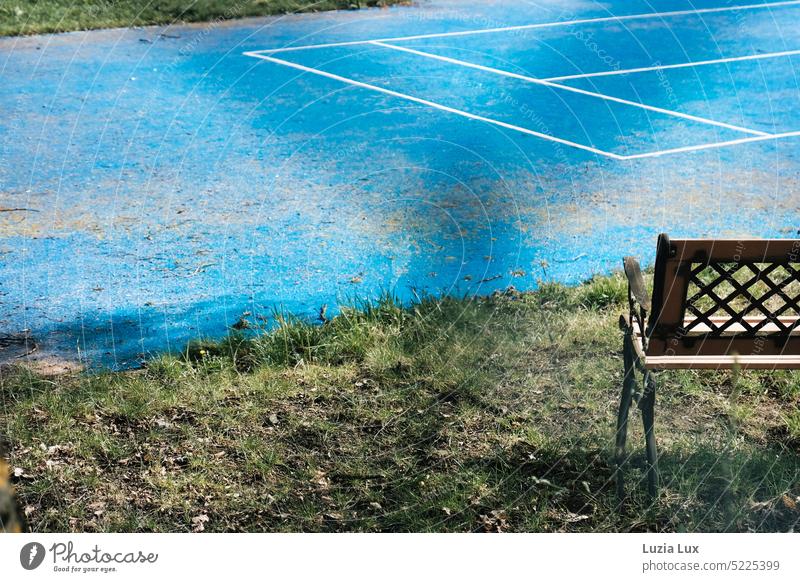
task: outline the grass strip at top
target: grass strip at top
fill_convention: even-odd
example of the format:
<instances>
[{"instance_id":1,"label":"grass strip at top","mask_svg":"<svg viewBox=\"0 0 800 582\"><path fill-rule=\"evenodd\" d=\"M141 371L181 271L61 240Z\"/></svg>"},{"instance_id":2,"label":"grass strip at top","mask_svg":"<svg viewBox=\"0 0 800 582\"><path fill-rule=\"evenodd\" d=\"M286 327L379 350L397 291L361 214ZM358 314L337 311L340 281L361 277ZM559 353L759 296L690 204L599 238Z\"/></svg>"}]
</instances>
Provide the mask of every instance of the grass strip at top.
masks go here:
<instances>
[{"instance_id":1,"label":"grass strip at top","mask_svg":"<svg viewBox=\"0 0 800 582\"><path fill-rule=\"evenodd\" d=\"M533 293L508 292L481 299L426 299L405 308L390 298L345 311L321 326L286 318L271 332L250 338L235 334L220 342L196 342L183 355L158 358L141 371L44 377L18 366L0 373L0 424L12 443L17 488L34 531L786 531L796 529L800 514L800 382L796 374L669 372L660 374L656 426L661 449L662 497L651 505L637 479L643 477L642 433L638 413L631 418L629 485L632 499L622 512L616 509L611 460L615 418L622 373L621 335L616 322L625 300L625 284L621 276L603 277L573 288L548 283Z\"/></svg>"},{"instance_id":2,"label":"grass strip at top","mask_svg":"<svg viewBox=\"0 0 800 582\"><path fill-rule=\"evenodd\" d=\"M234 2L223 0L156 0L143 2L135 0L18 0L14 2L0 2L0 36L37 34L68 31L178 23L183 22L204 22L299 12L312 12L330 10L344 10L407 3L403 0L324 0L316 1L284 0L238 0Z\"/></svg>"}]
</instances>

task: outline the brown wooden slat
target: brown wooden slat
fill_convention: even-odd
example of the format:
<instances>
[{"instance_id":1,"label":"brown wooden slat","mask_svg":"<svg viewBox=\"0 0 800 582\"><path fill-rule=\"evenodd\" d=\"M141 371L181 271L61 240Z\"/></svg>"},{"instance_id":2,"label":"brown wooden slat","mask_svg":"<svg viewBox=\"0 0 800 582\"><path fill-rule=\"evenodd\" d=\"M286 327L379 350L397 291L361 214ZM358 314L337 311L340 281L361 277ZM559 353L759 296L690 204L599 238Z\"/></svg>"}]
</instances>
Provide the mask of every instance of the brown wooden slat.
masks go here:
<instances>
[{"instance_id":1,"label":"brown wooden slat","mask_svg":"<svg viewBox=\"0 0 800 582\"><path fill-rule=\"evenodd\" d=\"M679 269L683 263L681 258L676 253L677 246L666 234L659 235L655 270L656 274L654 282L654 305L651 320L648 324L648 330L653 341L648 345L648 353L660 356L664 349L658 349L659 341L664 340L683 324L684 305L688 284L687 276L679 274ZM679 241L682 249L687 241ZM656 348L657 352L652 352L651 348Z\"/></svg>"},{"instance_id":2,"label":"brown wooden slat","mask_svg":"<svg viewBox=\"0 0 800 582\"><path fill-rule=\"evenodd\" d=\"M778 355L741 355L737 354L715 355L681 355L659 356L642 356L643 349L641 337L637 335L634 339L635 349L642 364L645 368L654 370L665 369L731 369L736 366L742 369L761 370L784 369L800 369L800 355L783 353Z\"/></svg>"},{"instance_id":3,"label":"brown wooden slat","mask_svg":"<svg viewBox=\"0 0 800 582\"><path fill-rule=\"evenodd\" d=\"M695 335L697 336L676 337L665 340L658 340L650 339L646 353L646 357L683 356L700 356L727 355L733 353L752 355L771 355L775 356L796 354L800 354L800 334L794 334L788 337L776 334L768 336L747 337L739 335L727 337Z\"/></svg>"},{"instance_id":4,"label":"brown wooden slat","mask_svg":"<svg viewBox=\"0 0 800 582\"><path fill-rule=\"evenodd\" d=\"M675 261L685 261L702 262L703 258L710 259L716 262L796 262L800 262L800 240L793 239L670 239L670 243L675 249Z\"/></svg>"},{"instance_id":5,"label":"brown wooden slat","mask_svg":"<svg viewBox=\"0 0 800 582\"><path fill-rule=\"evenodd\" d=\"M653 370L674 369L732 369L737 366L741 369L757 370L800 369L800 356L794 355L790 356L773 357L763 356L745 356L741 357L729 356L694 356L648 357L644 363L645 368Z\"/></svg>"},{"instance_id":6,"label":"brown wooden slat","mask_svg":"<svg viewBox=\"0 0 800 582\"><path fill-rule=\"evenodd\" d=\"M624 269L632 295L636 300L645 310L650 311L651 307L651 300L647 293L640 266L637 260L633 257L628 256L623 259Z\"/></svg>"}]
</instances>

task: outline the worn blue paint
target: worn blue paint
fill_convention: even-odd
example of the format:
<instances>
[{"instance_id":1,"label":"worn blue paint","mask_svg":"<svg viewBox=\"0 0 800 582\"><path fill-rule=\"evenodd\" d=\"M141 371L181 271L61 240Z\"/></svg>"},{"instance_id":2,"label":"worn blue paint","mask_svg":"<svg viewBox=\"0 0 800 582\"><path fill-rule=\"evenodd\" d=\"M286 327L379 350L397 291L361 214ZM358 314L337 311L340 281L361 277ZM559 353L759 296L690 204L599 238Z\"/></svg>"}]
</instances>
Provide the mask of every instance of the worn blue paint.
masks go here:
<instances>
[{"instance_id":1,"label":"worn blue paint","mask_svg":"<svg viewBox=\"0 0 800 582\"><path fill-rule=\"evenodd\" d=\"M623 254L635 253L651 261L655 235L662 230L680 236L790 236L798 226L798 138L640 160L617 161L244 56L242 52L295 44L308 44L734 4L720 0L701 2L489 2L436 0L417 7L287 17L211 25L105 31L0 40L0 207L30 210L0 213L0 333L17 333L28 328L46 350L116 368L136 364L144 354L180 349L193 336L220 337L245 312L268 315L277 307L312 318L321 308L390 291L408 300L416 293L486 294L509 286L532 290L541 279L574 283L617 267ZM288 59L622 154L746 137L729 130L570 94L377 47L360 46L284 55ZM800 7L720 14L406 42L403 46L534 76L544 77L800 48ZM573 86L769 132L800 130L797 56L688 69L566 81Z\"/></svg>"}]
</instances>

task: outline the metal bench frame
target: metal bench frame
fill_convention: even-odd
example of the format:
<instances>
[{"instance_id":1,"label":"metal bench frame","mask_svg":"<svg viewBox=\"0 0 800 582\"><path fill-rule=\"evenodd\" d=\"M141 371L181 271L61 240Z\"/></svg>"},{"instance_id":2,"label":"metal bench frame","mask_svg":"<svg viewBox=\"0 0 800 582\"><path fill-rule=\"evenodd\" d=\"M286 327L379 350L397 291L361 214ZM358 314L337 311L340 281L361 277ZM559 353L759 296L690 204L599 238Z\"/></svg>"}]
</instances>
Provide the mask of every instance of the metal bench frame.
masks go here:
<instances>
[{"instance_id":1,"label":"metal bench frame","mask_svg":"<svg viewBox=\"0 0 800 582\"><path fill-rule=\"evenodd\" d=\"M626 460L625 452L629 411L633 401L642 410L647 464L648 491L654 498L658 493L658 456L654 429L655 371L667 369L800 369L800 240L784 239L713 240L709 239L690 239L672 240L664 233L658 237L652 298L648 296L639 263L632 257L624 257L624 269L628 282L629 314L620 316L620 326L624 333L624 376L617 423L615 462L617 493L621 500L625 495L623 468ZM641 387L637 378L637 370L642 374Z\"/></svg>"}]
</instances>

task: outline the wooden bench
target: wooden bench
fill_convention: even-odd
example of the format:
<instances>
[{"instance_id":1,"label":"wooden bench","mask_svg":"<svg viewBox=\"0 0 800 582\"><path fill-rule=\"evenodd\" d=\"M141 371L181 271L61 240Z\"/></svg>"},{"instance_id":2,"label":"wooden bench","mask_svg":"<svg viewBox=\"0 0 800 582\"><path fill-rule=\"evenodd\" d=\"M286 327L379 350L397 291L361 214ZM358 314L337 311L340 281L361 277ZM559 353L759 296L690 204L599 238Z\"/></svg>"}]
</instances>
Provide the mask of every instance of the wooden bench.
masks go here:
<instances>
[{"instance_id":1,"label":"wooden bench","mask_svg":"<svg viewBox=\"0 0 800 582\"><path fill-rule=\"evenodd\" d=\"M800 369L800 240L776 239L721 240L695 239L671 240L665 233L658 236L652 297L648 295L638 262L632 257L624 258L624 268L628 281L629 313L620 317L620 326L624 333L624 377L617 423L615 459L618 497L624 499L624 468L629 409L634 401L641 408L645 435L649 495L656 497L658 490L658 456L654 431L655 371L666 369ZM642 372L641 384L637 378L637 371Z\"/></svg>"}]
</instances>

